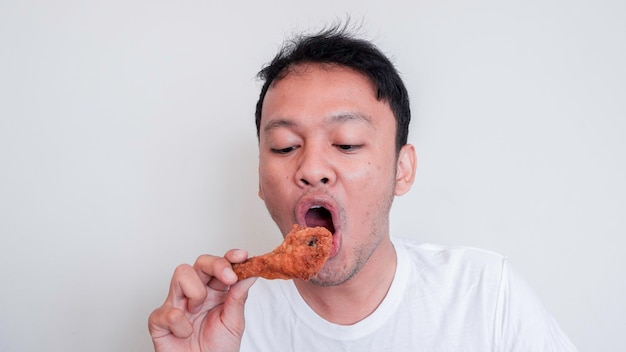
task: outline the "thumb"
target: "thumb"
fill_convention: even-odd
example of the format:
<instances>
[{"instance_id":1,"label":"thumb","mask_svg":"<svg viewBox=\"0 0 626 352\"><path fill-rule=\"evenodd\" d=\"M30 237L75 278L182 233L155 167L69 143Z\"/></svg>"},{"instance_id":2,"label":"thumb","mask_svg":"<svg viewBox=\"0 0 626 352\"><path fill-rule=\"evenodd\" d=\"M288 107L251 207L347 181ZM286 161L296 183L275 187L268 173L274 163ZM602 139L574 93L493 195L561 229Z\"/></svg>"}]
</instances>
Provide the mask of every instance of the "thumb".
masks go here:
<instances>
[{"instance_id":1,"label":"thumb","mask_svg":"<svg viewBox=\"0 0 626 352\"><path fill-rule=\"evenodd\" d=\"M244 307L248 296L248 292L251 287L256 281L257 277L253 277L242 280L231 286L224 303L223 314L222 316L223 322L231 331L240 337L242 336L245 323L244 320Z\"/></svg>"}]
</instances>

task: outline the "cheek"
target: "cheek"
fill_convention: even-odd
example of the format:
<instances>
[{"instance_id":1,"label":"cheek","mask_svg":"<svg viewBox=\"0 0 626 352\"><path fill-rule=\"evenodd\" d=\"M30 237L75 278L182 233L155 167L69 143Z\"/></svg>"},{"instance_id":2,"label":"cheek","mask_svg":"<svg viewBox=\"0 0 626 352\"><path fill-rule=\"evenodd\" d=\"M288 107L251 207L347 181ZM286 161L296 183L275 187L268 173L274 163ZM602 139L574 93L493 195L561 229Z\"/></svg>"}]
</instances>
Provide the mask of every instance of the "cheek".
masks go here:
<instances>
[{"instance_id":1,"label":"cheek","mask_svg":"<svg viewBox=\"0 0 626 352\"><path fill-rule=\"evenodd\" d=\"M386 186L393 183L395 179L395 168L387 162L386 164L379 161L368 160L355 165L349 169L344 170L343 175L343 179L347 181L346 185L353 185L362 189L362 190L366 189L372 191ZM373 188L364 188L366 187L375 187Z\"/></svg>"},{"instance_id":2,"label":"cheek","mask_svg":"<svg viewBox=\"0 0 626 352\"><path fill-rule=\"evenodd\" d=\"M289 175L283 170L267 167L261 167L259 170L259 191L261 198L265 201L267 208L275 208L281 204L285 204L287 191L288 187L287 186L289 179Z\"/></svg>"}]
</instances>

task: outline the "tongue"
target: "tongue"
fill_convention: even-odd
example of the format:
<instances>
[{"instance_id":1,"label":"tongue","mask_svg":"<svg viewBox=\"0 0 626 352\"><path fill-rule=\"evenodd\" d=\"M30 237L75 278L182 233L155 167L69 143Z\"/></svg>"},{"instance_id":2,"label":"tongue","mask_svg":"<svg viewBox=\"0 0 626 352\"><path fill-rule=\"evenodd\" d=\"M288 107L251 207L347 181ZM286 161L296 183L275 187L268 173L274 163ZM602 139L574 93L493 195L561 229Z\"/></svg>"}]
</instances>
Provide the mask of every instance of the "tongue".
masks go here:
<instances>
[{"instance_id":1,"label":"tongue","mask_svg":"<svg viewBox=\"0 0 626 352\"><path fill-rule=\"evenodd\" d=\"M308 210L305 216L306 225L309 227L315 227L319 226L327 228L331 233L334 233L334 227L331 215L329 211L324 208L313 208Z\"/></svg>"}]
</instances>

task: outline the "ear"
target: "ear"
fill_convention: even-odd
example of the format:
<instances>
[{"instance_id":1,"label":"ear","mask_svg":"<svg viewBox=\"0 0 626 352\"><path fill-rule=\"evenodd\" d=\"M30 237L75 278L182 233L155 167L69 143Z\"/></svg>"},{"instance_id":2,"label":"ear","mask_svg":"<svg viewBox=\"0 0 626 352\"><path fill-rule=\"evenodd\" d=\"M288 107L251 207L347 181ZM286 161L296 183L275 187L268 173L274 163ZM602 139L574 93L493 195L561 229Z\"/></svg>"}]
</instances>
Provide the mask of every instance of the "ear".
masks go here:
<instances>
[{"instance_id":1,"label":"ear","mask_svg":"<svg viewBox=\"0 0 626 352\"><path fill-rule=\"evenodd\" d=\"M264 200L264 196L260 185L259 186L258 195L261 200Z\"/></svg>"},{"instance_id":2,"label":"ear","mask_svg":"<svg viewBox=\"0 0 626 352\"><path fill-rule=\"evenodd\" d=\"M397 158L395 195L400 196L409 191L414 181L416 172L417 158L414 146L410 144L406 144L401 149Z\"/></svg>"},{"instance_id":3,"label":"ear","mask_svg":"<svg viewBox=\"0 0 626 352\"><path fill-rule=\"evenodd\" d=\"M259 193L257 193L263 202L265 199L263 195L263 188L261 188L261 159L259 156L259 163L257 167L257 176L259 180Z\"/></svg>"},{"instance_id":4,"label":"ear","mask_svg":"<svg viewBox=\"0 0 626 352\"><path fill-rule=\"evenodd\" d=\"M260 199L264 201L264 196L263 191L261 185L261 173L260 166L259 164L258 171L258 195Z\"/></svg>"}]
</instances>

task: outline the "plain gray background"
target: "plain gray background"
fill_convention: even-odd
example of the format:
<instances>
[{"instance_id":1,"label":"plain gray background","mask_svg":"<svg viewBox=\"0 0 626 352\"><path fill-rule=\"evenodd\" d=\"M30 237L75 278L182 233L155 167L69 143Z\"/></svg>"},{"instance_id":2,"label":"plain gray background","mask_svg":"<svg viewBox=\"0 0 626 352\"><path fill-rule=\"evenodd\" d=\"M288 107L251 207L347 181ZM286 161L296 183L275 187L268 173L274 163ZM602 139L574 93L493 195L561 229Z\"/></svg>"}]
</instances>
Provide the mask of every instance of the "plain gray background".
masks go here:
<instances>
[{"instance_id":1,"label":"plain gray background","mask_svg":"<svg viewBox=\"0 0 626 352\"><path fill-rule=\"evenodd\" d=\"M257 152L253 113L260 85L254 76L291 33L312 29L350 14L354 22L363 22L362 33L392 57L410 90L414 119L409 140L417 147L419 162L416 183L410 194L397 199L392 212L392 234L430 242L481 247L508 255L513 266L530 282L581 351L626 351L625 267L626 128L626 3L622 1L539 0L521 1L285 1L69 1L0 0L0 351L150 351L146 316L165 299L171 274L178 263L192 263L200 253L220 254L236 246L257 255L276 246L282 239L257 196Z\"/></svg>"}]
</instances>

